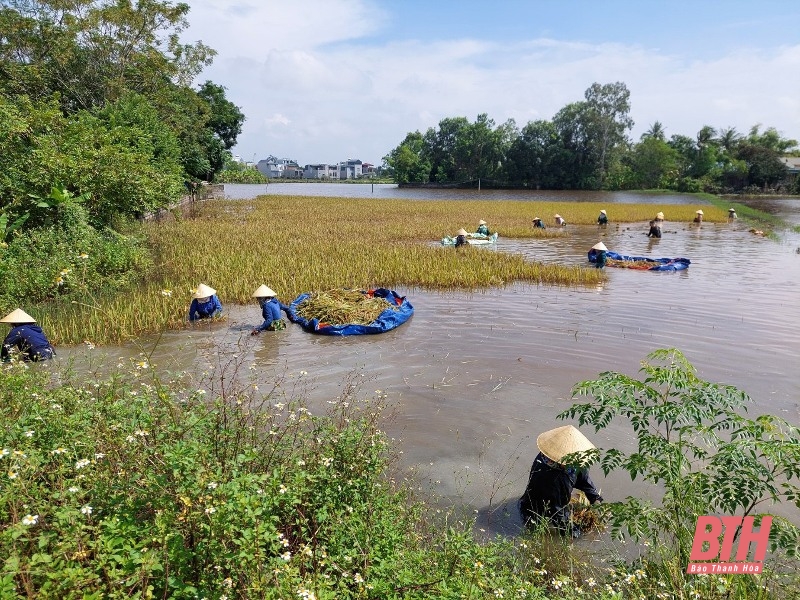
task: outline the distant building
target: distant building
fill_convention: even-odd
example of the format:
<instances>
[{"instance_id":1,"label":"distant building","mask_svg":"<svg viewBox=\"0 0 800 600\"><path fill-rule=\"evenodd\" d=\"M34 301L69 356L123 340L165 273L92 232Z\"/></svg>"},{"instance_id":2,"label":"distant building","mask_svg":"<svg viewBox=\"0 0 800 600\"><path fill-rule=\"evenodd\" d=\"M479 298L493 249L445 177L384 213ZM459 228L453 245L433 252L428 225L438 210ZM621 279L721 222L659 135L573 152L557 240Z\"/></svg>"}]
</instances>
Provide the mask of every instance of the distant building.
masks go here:
<instances>
[{"instance_id":1,"label":"distant building","mask_svg":"<svg viewBox=\"0 0 800 600\"><path fill-rule=\"evenodd\" d=\"M272 155L267 158L259 161L256 167L262 174L269 178L302 178L303 172L299 167L296 161L289 159L278 159Z\"/></svg>"},{"instance_id":2,"label":"distant building","mask_svg":"<svg viewBox=\"0 0 800 600\"><path fill-rule=\"evenodd\" d=\"M339 179L345 180L346 179L357 179L362 177L362 161L355 159L349 159L346 161L339 163Z\"/></svg>"},{"instance_id":3,"label":"distant building","mask_svg":"<svg viewBox=\"0 0 800 600\"><path fill-rule=\"evenodd\" d=\"M337 165L323 164L315 164L313 165L305 165L303 171L303 177L307 179L313 179L336 180L339 178L339 170Z\"/></svg>"},{"instance_id":4,"label":"distant building","mask_svg":"<svg viewBox=\"0 0 800 600\"><path fill-rule=\"evenodd\" d=\"M365 177L374 177L378 176L378 169L373 165L369 163L364 162L362 165L362 175Z\"/></svg>"},{"instance_id":5,"label":"distant building","mask_svg":"<svg viewBox=\"0 0 800 600\"><path fill-rule=\"evenodd\" d=\"M800 174L800 157L782 157L781 160L785 165L787 169L788 174L797 176L796 175Z\"/></svg>"}]
</instances>

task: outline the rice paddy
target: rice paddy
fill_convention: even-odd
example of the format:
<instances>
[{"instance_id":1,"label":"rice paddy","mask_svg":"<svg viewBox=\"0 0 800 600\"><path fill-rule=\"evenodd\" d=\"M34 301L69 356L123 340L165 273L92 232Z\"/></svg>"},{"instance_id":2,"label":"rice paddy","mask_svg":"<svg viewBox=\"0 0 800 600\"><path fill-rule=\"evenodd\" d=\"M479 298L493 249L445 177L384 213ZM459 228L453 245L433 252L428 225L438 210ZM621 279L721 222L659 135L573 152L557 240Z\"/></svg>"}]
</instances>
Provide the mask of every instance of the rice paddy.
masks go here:
<instances>
[{"instance_id":1,"label":"rice paddy","mask_svg":"<svg viewBox=\"0 0 800 600\"><path fill-rule=\"evenodd\" d=\"M184 327L193 290L201 282L216 288L222 303L250 303L253 290L264 282L286 303L304 292L338 289L400 288L405 292L410 288L473 290L506 285L516 281L559 286L594 285L606 277L602 271L585 266L543 264L530 261L519 255L467 247L456 250L433 243L463 227L473 232L481 218L504 238L537 238L569 235L569 228L550 226L552 215L561 214L569 224L596 224L598 204L506 201L421 201L268 196L252 200L208 201L194 217L144 225L157 266L140 285L125 293L107 297L88 297L80 302L56 302L37 307L38 318L54 345L87 342L96 344L117 343L144 333ZM615 204L607 207L610 223L646 221L662 210L668 221L691 221L697 207L689 205ZM726 221L726 211L703 204L707 221ZM546 230L534 230L530 224L536 215L549 224Z\"/></svg>"}]
</instances>

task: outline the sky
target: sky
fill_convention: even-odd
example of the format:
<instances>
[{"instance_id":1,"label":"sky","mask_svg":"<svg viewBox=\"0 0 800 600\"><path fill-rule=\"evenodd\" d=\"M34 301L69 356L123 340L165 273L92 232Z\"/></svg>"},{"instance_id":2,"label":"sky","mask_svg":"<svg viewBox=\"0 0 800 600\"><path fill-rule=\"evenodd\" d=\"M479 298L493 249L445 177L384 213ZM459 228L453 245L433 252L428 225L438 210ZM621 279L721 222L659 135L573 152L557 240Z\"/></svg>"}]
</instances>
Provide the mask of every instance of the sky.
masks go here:
<instances>
[{"instance_id":1,"label":"sky","mask_svg":"<svg viewBox=\"0 0 800 600\"><path fill-rule=\"evenodd\" d=\"M499 125L512 118L520 129L532 120L550 120L567 104L584 100L584 92L594 83L624 82L630 92L631 116L635 123L628 135L634 142L658 120L668 135L695 136L702 127L733 128L746 135L754 125L775 128L783 137L800 140L800 0L439 0L185 0L191 8L183 43L201 41L218 52L213 63L198 76L197 83L209 80L226 88L226 97L247 116L233 152L248 162L272 156L296 160L300 165L357 159L376 165L411 132L435 128L443 118L466 117L471 123L484 112Z\"/></svg>"}]
</instances>

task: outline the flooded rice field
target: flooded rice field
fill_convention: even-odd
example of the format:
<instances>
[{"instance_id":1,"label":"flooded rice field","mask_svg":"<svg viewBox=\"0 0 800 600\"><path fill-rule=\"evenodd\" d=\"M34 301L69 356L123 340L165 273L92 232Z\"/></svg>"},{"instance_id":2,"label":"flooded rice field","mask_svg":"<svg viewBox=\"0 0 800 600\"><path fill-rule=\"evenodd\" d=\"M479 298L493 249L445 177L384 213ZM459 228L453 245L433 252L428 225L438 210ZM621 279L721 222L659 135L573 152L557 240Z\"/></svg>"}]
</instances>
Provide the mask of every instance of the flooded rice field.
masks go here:
<instances>
[{"instance_id":1,"label":"flooded rice field","mask_svg":"<svg viewBox=\"0 0 800 600\"><path fill-rule=\"evenodd\" d=\"M599 240L616 253L655 257L687 257L693 262L688 270L674 273L607 269L607 282L596 288L556 288L517 284L474 293L439 293L416 289L398 289L416 308L410 322L384 335L341 338L311 335L291 323L285 331L249 336L250 328L261 321L258 306L226 306L227 321L143 338L127 347L59 350L80 365L134 358L141 352L151 353L156 368L196 373L224 370L265 387L277 377L306 381L313 408L336 395L348 373L364 379L364 393L384 392L397 411L386 430L399 441L405 466L415 466L420 479L445 501L479 511L481 523L490 532L509 531L517 518L501 519L493 509L511 506L523 491L540 432L564 424L554 417L571 405L571 387L610 369L637 376L640 361L655 348L680 348L703 379L734 385L754 398L750 414L771 413L800 424L800 234L781 231L779 241L753 235L743 223L700 225L666 222L662 240L648 240L646 223L613 225L613 201L604 196L612 223L608 228L567 226L562 237L544 240L506 240L501 235L496 247L471 250L520 253L533 260L586 265L586 251ZM596 468L591 475L607 500L652 492L619 473L605 478ZM630 431L614 424L599 434L584 431L599 447L632 450ZM795 224L800 223L800 199L775 200L768 205L769 210ZM800 523L796 506L763 507ZM630 194L616 201L644 201L641 196ZM679 202L659 196L658 203Z\"/></svg>"}]
</instances>

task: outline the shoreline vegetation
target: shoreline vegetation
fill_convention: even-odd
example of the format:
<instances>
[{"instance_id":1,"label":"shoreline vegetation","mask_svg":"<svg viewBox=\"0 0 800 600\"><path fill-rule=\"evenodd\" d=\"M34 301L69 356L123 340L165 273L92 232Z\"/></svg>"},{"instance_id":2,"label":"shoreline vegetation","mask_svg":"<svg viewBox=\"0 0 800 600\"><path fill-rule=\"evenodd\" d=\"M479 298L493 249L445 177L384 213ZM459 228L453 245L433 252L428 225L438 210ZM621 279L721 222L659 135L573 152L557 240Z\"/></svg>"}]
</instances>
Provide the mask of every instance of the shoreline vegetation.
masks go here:
<instances>
[{"instance_id":1,"label":"shoreline vegetation","mask_svg":"<svg viewBox=\"0 0 800 600\"><path fill-rule=\"evenodd\" d=\"M189 214L174 210L174 218L142 224L140 231L147 241L153 265L140 273L139 280L109 293L96 293L91 281L84 280L80 259L73 265L52 265L56 298L31 308L55 345L78 344L87 340L94 344L120 343L143 333L184 327L192 290L201 281L221 291L225 303L249 304L253 289L266 280L285 302L304 292L338 288L388 287L406 289L474 290L523 282L535 285L576 286L595 285L605 279L605 273L587 265L548 265L524 259L521 255L470 248L459 251L441 247L436 241L462 227L474 227L481 218L505 238L527 239L569 236L569 228L532 229L532 217L560 213L570 225L597 226L599 240L603 230L596 225L598 205L585 203L453 200L417 202L388 199L359 199L283 196L266 196L251 200L216 200L197 204ZM669 222L691 222L697 207L704 206L706 222L726 222L727 210L700 201L695 205L619 204L610 209L610 228L622 223L646 222L659 210L666 211Z\"/></svg>"},{"instance_id":2,"label":"shoreline vegetation","mask_svg":"<svg viewBox=\"0 0 800 600\"><path fill-rule=\"evenodd\" d=\"M634 561L607 537L595 552L583 551L544 526L512 536L483 539L457 507L437 508L415 474L398 469L397 450L382 430L392 411L385 390L366 395L358 372L346 376L323 412L308 404L313 384L303 371L280 375L269 390L235 382L248 367L234 360L200 382L180 373L165 377L144 357L120 365L104 380L69 369L57 373L16 362L0 366L0 419L0 512L4 525L0 530L0 596L4 598L67 598L362 599L538 598L614 600L624 598L739 600L791 598L798 590L796 563L787 553L797 549L798 531L792 524L776 518L770 541L779 550L769 555L761 575L689 575L685 573L696 515L749 512L762 501L790 501L800 456L799 431L774 416L748 421L736 413L749 398L737 389L700 380L677 350L659 350L647 357L641 383L619 373L603 373L598 380L577 384L574 394L582 400L560 416L602 429L607 415L629 423L640 448L630 457L608 448L599 460L602 470L624 469L665 490L661 504L633 498L600 505L600 518L642 549ZM726 493L727 487L743 485L755 471L761 474L744 495ZM655 409L665 418L649 428L644 417ZM748 437L728 440L729 427L748 431ZM708 466L694 463L698 450L707 458ZM721 494L710 494L708 486L720 486Z\"/></svg>"}]
</instances>

